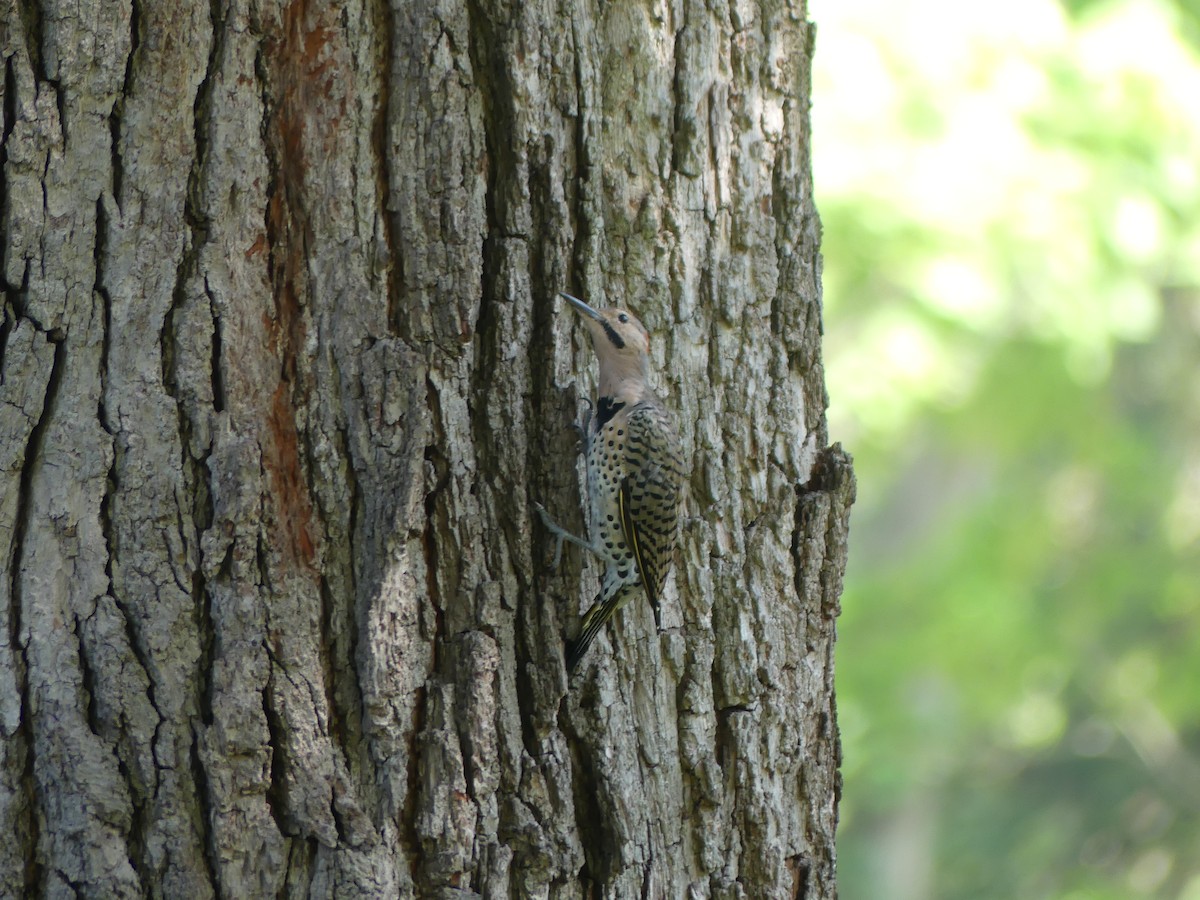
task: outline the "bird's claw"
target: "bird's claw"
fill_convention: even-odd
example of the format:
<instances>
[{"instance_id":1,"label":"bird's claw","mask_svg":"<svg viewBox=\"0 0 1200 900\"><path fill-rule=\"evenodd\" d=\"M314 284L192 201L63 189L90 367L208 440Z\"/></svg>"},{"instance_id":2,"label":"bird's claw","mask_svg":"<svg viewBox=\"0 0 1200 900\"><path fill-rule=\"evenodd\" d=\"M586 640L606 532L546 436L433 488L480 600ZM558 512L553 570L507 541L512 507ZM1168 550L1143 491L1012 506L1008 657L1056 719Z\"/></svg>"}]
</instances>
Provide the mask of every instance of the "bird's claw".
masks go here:
<instances>
[{"instance_id":1,"label":"bird's claw","mask_svg":"<svg viewBox=\"0 0 1200 900\"><path fill-rule=\"evenodd\" d=\"M586 408L581 423L573 423L571 427L578 433L584 452L587 451L590 441L589 435L590 431L590 425L594 410L594 405L589 398L582 398Z\"/></svg>"}]
</instances>

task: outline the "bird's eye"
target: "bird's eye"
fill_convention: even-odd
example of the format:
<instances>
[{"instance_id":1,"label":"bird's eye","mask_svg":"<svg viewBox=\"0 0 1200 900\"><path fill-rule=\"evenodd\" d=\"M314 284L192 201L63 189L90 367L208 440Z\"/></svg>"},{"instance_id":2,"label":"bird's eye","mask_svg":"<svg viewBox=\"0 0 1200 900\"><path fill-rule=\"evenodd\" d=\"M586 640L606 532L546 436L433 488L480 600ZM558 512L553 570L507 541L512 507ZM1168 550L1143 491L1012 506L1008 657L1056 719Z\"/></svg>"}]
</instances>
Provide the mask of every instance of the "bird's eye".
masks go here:
<instances>
[{"instance_id":1,"label":"bird's eye","mask_svg":"<svg viewBox=\"0 0 1200 900\"><path fill-rule=\"evenodd\" d=\"M629 316L623 312L618 315L618 321L622 323L627 323L629 320Z\"/></svg>"}]
</instances>

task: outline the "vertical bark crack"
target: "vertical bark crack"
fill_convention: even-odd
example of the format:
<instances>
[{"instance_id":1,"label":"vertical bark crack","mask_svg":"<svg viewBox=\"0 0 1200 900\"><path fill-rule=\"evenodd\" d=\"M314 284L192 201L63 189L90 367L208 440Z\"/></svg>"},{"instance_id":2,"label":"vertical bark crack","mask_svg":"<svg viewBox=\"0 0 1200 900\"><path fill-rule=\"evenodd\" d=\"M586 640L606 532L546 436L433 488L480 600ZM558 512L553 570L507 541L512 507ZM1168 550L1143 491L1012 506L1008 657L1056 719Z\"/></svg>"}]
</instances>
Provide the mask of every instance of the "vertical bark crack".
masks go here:
<instances>
[{"instance_id":1,"label":"vertical bark crack","mask_svg":"<svg viewBox=\"0 0 1200 900\"><path fill-rule=\"evenodd\" d=\"M394 243L394 235L400 232L399 212L392 209L390 203L395 176L392 166L389 126L392 98L391 85L395 75L396 32L395 14L388 2L378 2L372 8L383 39L382 64L378 73L379 104L378 113L372 129L372 139L375 147L377 188L381 201L379 213L387 262L386 267L387 326L391 335L399 337L402 333L401 293L403 284L403 257Z\"/></svg>"},{"instance_id":2,"label":"vertical bark crack","mask_svg":"<svg viewBox=\"0 0 1200 900\"><path fill-rule=\"evenodd\" d=\"M2 114L3 121L0 131L0 197L10 197L7 175L9 155L9 142L17 117L17 88L15 68L15 55L9 55L5 61ZM9 288L4 277L4 268L0 266L0 286L7 290ZM6 247L6 253L11 252Z\"/></svg>"},{"instance_id":3,"label":"vertical bark crack","mask_svg":"<svg viewBox=\"0 0 1200 900\"><path fill-rule=\"evenodd\" d=\"M671 169L689 178L697 178L701 174L692 163L694 145L698 132L695 109L688 108L690 93L687 88L692 76L687 56L688 48L689 26L687 21L689 8L685 5L683 11L684 23L675 30L673 53L672 105L673 111L671 157Z\"/></svg>"},{"instance_id":4,"label":"vertical bark crack","mask_svg":"<svg viewBox=\"0 0 1200 900\"><path fill-rule=\"evenodd\" d=\"M83 636L83 620L76 614L75 619L76 644L78 651L82 689L87 696L85 710L86 721L93 734L101 735L103 730L98 718L96 696L96 681Z\"/></svg>"},{"instance_id":5,"label":"vertical bark crack","mask_svg":"<svg viewBox=\"0 0 1200 900\"><path fill-rule=\"evenodd\" d=\"M110 224L103 197L96 200L96 234L94 252L95 278L93 288L95 293L101 300L103 307L103 320L99 367L100 389L98 393L98 420L102 428L112 437L116 432L107 408L107 395L109 375L109 360L112 330L112 298L106 285L105 270L105 259L107 255L107 243ZM101 503L107 503L108 492ZM114 470L110 467L110 481ZM109 548L111 557L111 542Z\"/></svg>"},{"instance_id":6,"label":"vertical bark crack","mask_svg":"<svg viewBox=\"0 0 1200 900\"><path fill-rule=\"evenodd\" d=\"M435 616L435 621L427 624L427 634L433 645L433 668L437 669L438 639L443 635L444 598L454 593L438 583L438 534L440 523L439 500L450 480L449 463L441 449L445 437L440 426L441 418L437 391L431 380L427 379L428 401L434 426L433 441L425 448L426 472L426 491L424 501L425 519L422 543L425 557L428 597Z\"/></svg>"},{"instance_id":7,"label":"vertical bark crack","mask_svg":"<svg viewBox=\"0 0 1200 900\"><path fill-rule=\"evenodd\" d=\"M269 735L269 785L264 794L265 801L275 824L281 834L287 836L295 834L296 829L288 824L287 773L289 762L287 755L287 723L274 706L276 669L281 666L269 645L264 641L263 648L267 656L267 679L262 695L262 708Z\"/></svg>"},{"instance_id":8,"label":"vertical bark crack","mask_svg":"<svg viewBox=\"0 0 1200 900\"><path fill-rule=\"evenodd\" d=\"M191 285L200 271L200 252L209 239L209 222L204 192L217 70L225 48L222 0L209 0L210 43L204 76L198 83L192 107L192 158L183 205L184 243L176 269L170 305L163 318L159 339L162 387L175 405L184 498L190 498L193 534L180 533L184 545L200 546L201 537L213 526L211 474L207 466L211 448L196 448L197 427L184 392L180 388L178 329ZM220 868L212 790L205 761L204 728L213 724L212 684L215 638L211 607L212 599L202 564L198 559L188 584L180 584L193 604L199 652L191 682L199 721L192 722L188 762L198 810L196 828L203 851L204 875L220 895ZM222 347L219 318L206 281L203 289L212 319L212 401L215 412L224 408L224 392L220 369ZM125 94L130 90L135 71L134 59L141 41L142 19L138 0L133 0L131 26L132 40L125 78ZM220 570L227 575L231 562L227 556Z\"/></svg>"},{"instance_id":9,"label":"vertical bark crack","mask_svg":"<svg viewBox=\"0 0 1200 900\"><path fill-rule=\"evenodd\" d=\"M103 305L103 328L99 366L98 421L111 438L112 454L99 509L99 519L105 547L105 570L108 594L121 614L130 650L146 677L146 696L158 719L151 742L153 754L164 717L156 702L156 683L149 653L135 617L115 589L113 567L120 550L111 513L111 504L118 485L118 473L122 450L120 441L112 438L120 429L119 423L113 420L107 407L109 376L109 358L112 336L112 297L107 285L108 240L111 226L106 200L103 195L96 201L96 234L94 250L95 281L92 289ZM147 791L154 792L153 784L143 790L134 777L118 740L113 748L132 803L132 818L128 849L136 871L144 878L148 871L144 857L147 821L144 812ZM95 716L94 679L91 679L84 632L77 629L81 667L89 697L89 722L94 732L107 739L100 731Z\"/></svg>"},{"instance_id":10,"label":"vertical bark crack","mask_svg":"<svg viewBox=\"0 0 1200 900\"><path fill-rule=\"evenodd\" d=\"M222 363L223 344L221 319L216 308L216 302L205 278L205 294L208 300L213 330L212 335L211 366L211 388L214 411L218 413L223 412L226 407L226 395Z\"/></svg>"},{"instance_id":11,"label":"vertical bark crack","mask_svg":"<svg viewBox=\"0 0 1200 900\"><path fill-rule=\"evenodd\" d=\"M25 548L25 540L33 512L30 498L34 474L40 466L45 435L56 407L65 365L66 351L65 336L57 329L45 336L54 347L53 362L45 388L41 414L30 432L25 449L19 481L12 559L9 575L11 579L10 644L20 664L21 715L16 738L25 748L25 766L22 777L26 808L31 811L27 821L29 832L29 846L36 848L39 843L39 822L43 814L36 812L41 806L35 775L36 747L32 730L32 715L29 692L27 647L22 634L22 613L24 602L21 573ZM39 854L35 851L28 860L25 872L26 894L30 896L44 895L46 873Z\"/></svg>"},{"instance_id":12,"label":"vertical bark crack","mask_svg":"<svg viewBox=\"0 0 1200 900\"><path fill-rule=\"evenodd\" d=\"M43 39L42 12L42 2L38 0L18 0L17 5L21 22L25 45L35 79L42 73L42 63L41 50Z\"/></svg>"},{"instance_id":13,"label":"vertical bark crack","mask_svg":"<svg viewBox=\"0 0 1200 900\"><path fill-rule=\"evenodd\" d=\"M221 897L218 859L219 853L216 844L216 835L212 825L214 814L211 791L206 768L202 757L200 725L193 725L190 752L191 773L196 787L196 796L200 815L199 830L204 849L204 861L208 881ZM209 719L211 722L211 709Z\"/></svg>"},{"instance_id":14,"label":"vertical bark crack","mask_svg":"<svg viewBox=\"0 0 1200 900\"><path fill-rule=\"evenodd\" d=\"M121 128L125 110L126 99L131 92L135 58L140 42L140 10L137 0L131 0L130 37L130 48L126 60L124 76L122 85L116 96L108 118L108 122L111 138L112 193L118 209L122 209L124 166L120 151Z\"/></svg>"}]
</instances>

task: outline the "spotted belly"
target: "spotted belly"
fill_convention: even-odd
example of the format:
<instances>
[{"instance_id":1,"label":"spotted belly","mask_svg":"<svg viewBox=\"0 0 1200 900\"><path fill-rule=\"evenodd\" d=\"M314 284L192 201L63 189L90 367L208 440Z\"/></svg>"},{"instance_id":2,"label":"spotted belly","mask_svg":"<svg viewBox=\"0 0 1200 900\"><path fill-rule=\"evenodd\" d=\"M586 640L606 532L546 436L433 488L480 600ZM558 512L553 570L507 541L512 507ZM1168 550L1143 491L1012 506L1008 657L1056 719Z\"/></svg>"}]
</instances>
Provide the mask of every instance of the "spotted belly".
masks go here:
<instances>
[{"instance_id":1,"label":"spotted belly","mask_svg":"<svg viewBox=\"0 0 1200 900\"><path fill-rule=\"evenodd\" d=\"M590 534L593 543L602 554L610 567L615 567L619 581L632 583L638 580L632 550L622 530L619 512L619 497L621 484L627 473L623 445L627 432L621 423L609 420L592 435L592 443L588 457L588 483L591 515Z\"/></svg>"}]
</instances>

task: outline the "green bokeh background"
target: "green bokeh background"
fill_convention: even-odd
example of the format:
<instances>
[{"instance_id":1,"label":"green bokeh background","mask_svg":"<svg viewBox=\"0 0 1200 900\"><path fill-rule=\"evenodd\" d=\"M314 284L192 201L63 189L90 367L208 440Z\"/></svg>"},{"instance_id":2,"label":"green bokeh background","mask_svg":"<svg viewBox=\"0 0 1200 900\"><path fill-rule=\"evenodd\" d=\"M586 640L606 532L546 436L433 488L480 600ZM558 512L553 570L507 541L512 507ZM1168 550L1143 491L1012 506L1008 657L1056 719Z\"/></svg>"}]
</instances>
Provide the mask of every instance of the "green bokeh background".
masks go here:
<instances>
[{"instance_id":1,"label":"green bokeh background","mask_svg":"<svg viewBox=\"0 0 1200 900\"><path fill-rule=\"evenodd\" d=\"M831 434L855 455L859 484L837 657L838 698L845 757L838 873L844 900L940 900L1016 898L1200 900L1200 16L1195 2L1017 0L1002 5L943 0L812 0L809 15L817 24L814 100L815 179L822 222Z\"/></svg>"}]
</instances>

